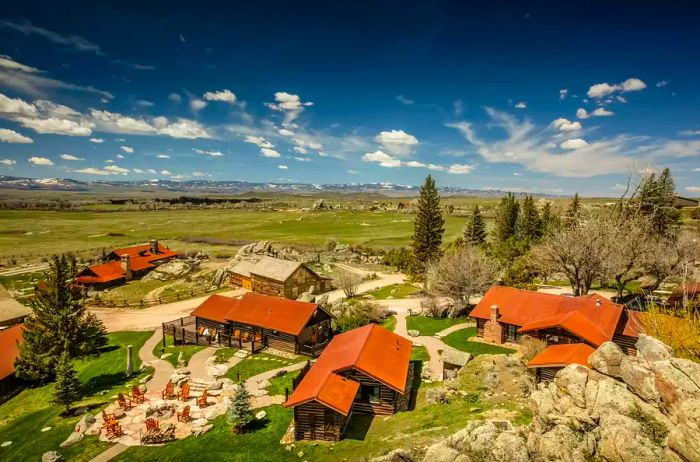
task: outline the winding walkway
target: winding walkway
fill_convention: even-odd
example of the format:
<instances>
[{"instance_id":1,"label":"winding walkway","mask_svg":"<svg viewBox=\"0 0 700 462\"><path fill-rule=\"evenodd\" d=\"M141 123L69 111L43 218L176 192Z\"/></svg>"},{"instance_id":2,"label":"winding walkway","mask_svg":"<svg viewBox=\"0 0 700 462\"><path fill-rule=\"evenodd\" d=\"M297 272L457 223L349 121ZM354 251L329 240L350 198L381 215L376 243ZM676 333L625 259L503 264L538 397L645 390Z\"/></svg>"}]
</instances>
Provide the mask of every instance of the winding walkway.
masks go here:
<instances>
[{"instance_id":1,"label":"winding walkway","mask_svg":"<svg viewBox=\"0 0 700 462\"><path fill-rule=\"evenodd\" d=\"M299 370L303 368L307 361L303 361L290 365L270 370L251 377L245 381L245 385L246 389L251 396L251 407L255 409L264 407L275 404L282 404L284 401L284 396L278 395L270 395L256 396L256 395L260 389L259 384L264 381L269 380L277 375L281 371L287 371L287 372Z\"/></svg>"},{"instance_id":2,"label":"winding walkway","mask_svg":"<svg viewBox=\"0 0 700 462\"><path fill-rule=\"evenodd\" d=\"M197 352L189 359L187 368L190 372L190 378L205 381L209 381L213 379L208 372L208 368L209 364L207 362L215 353L217 349L212 347L207 347Z\"/></svg>"},{"instance_id":3,"label":"winding walkway","mask_svg":"<svg viewBox=\"0 0 700 462\"><path fill-rule=\"evenodd\" d=\"M157 394L164 389L169 380L174 368L170 362L160 359L153 354L154 349L162 340L162 329L158 328L151 337L147 340L139 351L139 357L143 363L154 368L154 371L150 380L146 384L148 394Z\"/></svg>"}]
</instances>

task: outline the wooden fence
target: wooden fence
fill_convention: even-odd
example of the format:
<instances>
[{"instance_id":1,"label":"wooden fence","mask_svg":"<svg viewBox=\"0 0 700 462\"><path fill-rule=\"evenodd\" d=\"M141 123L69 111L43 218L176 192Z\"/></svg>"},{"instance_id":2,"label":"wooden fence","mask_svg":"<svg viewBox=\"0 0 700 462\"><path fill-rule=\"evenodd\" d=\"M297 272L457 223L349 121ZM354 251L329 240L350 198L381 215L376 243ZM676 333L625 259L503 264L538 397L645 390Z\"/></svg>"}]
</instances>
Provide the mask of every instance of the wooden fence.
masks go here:
<instances>
[{"instance_id":1,"label":"wooden fence","mask_svg":"<svg viewBox=\"0 0 700 462\"><path fill-rule=\"evenodd\" d=\"M173 344L190 344L220 348L223 347L235 348L248 350L252 353L256 353L267 346L264 338L260 340L251 339L245 343L240 335L236 337L218 331L215 335L203 335L198 332L196 317L190 316L162 323L162 343L165 348L167 335L172 335L173 339Z\"/></svg>"},{"instance_id":2,"label":"wooden fence","mask_svg":"<svg viewBox=\"0 0 700 462\"><path fill-rule=\"evenodd\" d=\"M184 293L176 293L170 296L164 297L159 297L151 299L131 302L124 300L112 300L90 299L86 302L89 306L96 307L125 308L145 308L153 306L175 302L209 294L218 290L219 288L215 286L208 286L203 288L193 289Z\"/></svg>"}]
</instances>

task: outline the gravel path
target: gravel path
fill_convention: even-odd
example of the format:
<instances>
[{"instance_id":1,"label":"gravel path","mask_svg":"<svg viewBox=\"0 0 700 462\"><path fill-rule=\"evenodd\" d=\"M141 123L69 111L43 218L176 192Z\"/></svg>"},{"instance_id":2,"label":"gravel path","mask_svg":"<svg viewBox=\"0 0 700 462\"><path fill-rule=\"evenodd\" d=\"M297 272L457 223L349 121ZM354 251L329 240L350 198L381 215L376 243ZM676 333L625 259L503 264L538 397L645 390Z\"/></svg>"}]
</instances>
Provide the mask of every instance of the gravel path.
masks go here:
<instances>
[{"instance_id":1,"label":"gravel path","mask_svg":"<svg viewBox=\"0 0 700 462\"><path fill-rule=\"evenodd\" d=\"M161 359L153 355L153 348L162 341L162 331L160 328L155 330L153 336L147 340L139 351L139 356L142 362L154 368L152 377L146 384L147 390L147 394L160 397L160 393L165 387L174 369L171 363Z\"/></svg>"},{"instance_id":2,"label":"gravel path","mask_svg":"<svg viewBox=\"0 0 700 462\"><path fill-rule=\"evenodd\" d=\"M277 395L275 396L265 395L257 397L256 395L260 389L259 383L272 378L281 371L294 371L302 369L308 361L304 361L294 364L267 371L249 378L245 382L246 390L251 394L251 404L254 409L264 407L275 404L282 404L284 401L284 396Z\"/></svg>"},{"instance_id":3,"label":"gravel path","mask_svg":"<svg viewBox=\"0 0 700 462\"><path fill-rule=\"evenodd\" d=\"M212 347L206 347L206 348L194 354L190 359L188 363L188 368L190 372L190 376L194 379L205 381L209 381L213 379L208 373L207 370L208 365L207 360L214 355L217 349Z\"/></svg>"}]
</instances>

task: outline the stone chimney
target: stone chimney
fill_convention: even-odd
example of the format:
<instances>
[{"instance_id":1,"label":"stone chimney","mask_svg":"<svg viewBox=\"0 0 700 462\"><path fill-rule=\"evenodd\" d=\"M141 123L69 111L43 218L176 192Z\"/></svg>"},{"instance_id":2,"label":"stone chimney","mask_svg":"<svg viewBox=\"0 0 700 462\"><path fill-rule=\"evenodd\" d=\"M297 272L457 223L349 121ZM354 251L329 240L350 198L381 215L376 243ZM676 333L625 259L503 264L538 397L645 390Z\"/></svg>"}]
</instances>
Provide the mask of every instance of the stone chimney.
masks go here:
<instances>
[{"instance_id":1,"label":"stone chimney","mask_svg":"<svg viewBox=\"0 0 700 462\"><path fill-rule=\"evenodd\" d=\"M131 266L130 255L126 254L121 256L121 265L123 272L124 270L125 278L127 281L132 279L132 273Z\"/></svg>"},{"instance_id":2,"label":"stone chimney","mask_svg":"<svg viewBox=\"0 0 700 462\"><path fill-rule=\"evenodd\" d=\"M497 322L499 314L499 309L498 305L492 305L490 308L490 321L495 322Z\"/></svg>"},{"instance_id":3,"label":"stone chimney","mask_svg":"<svg viewBox=\"0 0 700 462\"><path fill-rule=\"evenodd\" d=\"M150 240L149 243L149 250L152 255L155 255L159 253L159 248L158 241L156 240Z\"/></svg>"}]
</instances>

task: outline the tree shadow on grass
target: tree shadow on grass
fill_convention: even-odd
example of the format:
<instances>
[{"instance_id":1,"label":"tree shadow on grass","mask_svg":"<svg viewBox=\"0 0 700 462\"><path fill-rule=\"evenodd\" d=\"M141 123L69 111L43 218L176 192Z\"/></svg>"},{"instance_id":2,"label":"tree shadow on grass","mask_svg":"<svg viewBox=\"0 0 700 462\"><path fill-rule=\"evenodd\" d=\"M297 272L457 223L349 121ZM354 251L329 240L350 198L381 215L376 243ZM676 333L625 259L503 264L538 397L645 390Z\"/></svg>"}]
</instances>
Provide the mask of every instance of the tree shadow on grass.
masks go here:
<instances>
[{"instance_id":1,"label":"tree shadow on grass","mask_svg":"<svg viewBox=\"0 0 700 462\"><path fill-rule=\"evenodd\" d=\"M414 360L410 362L413 370L412 382L409 384L410 388L408 402L408 410L410 411L415 409L417 401L418 392L420 387L422 383L423 360Z\"/></svg>"},{"instance_id":2,"label":"tree shadow on grass","mask_svg":"<svg viewBox=\"0 0 700 462\"><path fill-rule=\"evenodd\" d=\"M350 440L364 440L375 417L373 414L353 413L351 416L344 433L343 438Z\"/></svg>"},{"instance_id":3,"label":"tree shadow on grass","mask_svg":"<svg viewBox=\"0 0 700 462\"><path fill-rule=\"evenodd\" d=\"M246 431L246 433L260 431L258 430L263 430L265 428L271 423L270 419L266 418L258 420L259 419L255 419L247 426Z\"/></svg>"},{"instance_id":4,"label":"tree shadow on grass","mask_svg":"<svg viewBox=\"0 0 700 462\"><path fill-rule=\"evenodd\" d=\"M91 395L104 389L107 389L123 383L127 380L126 372L117 372L119 373L107 374L103 374L89 379L88 382L83 385L83 390L86 395Z\"/></svg>"}]
</instances>

